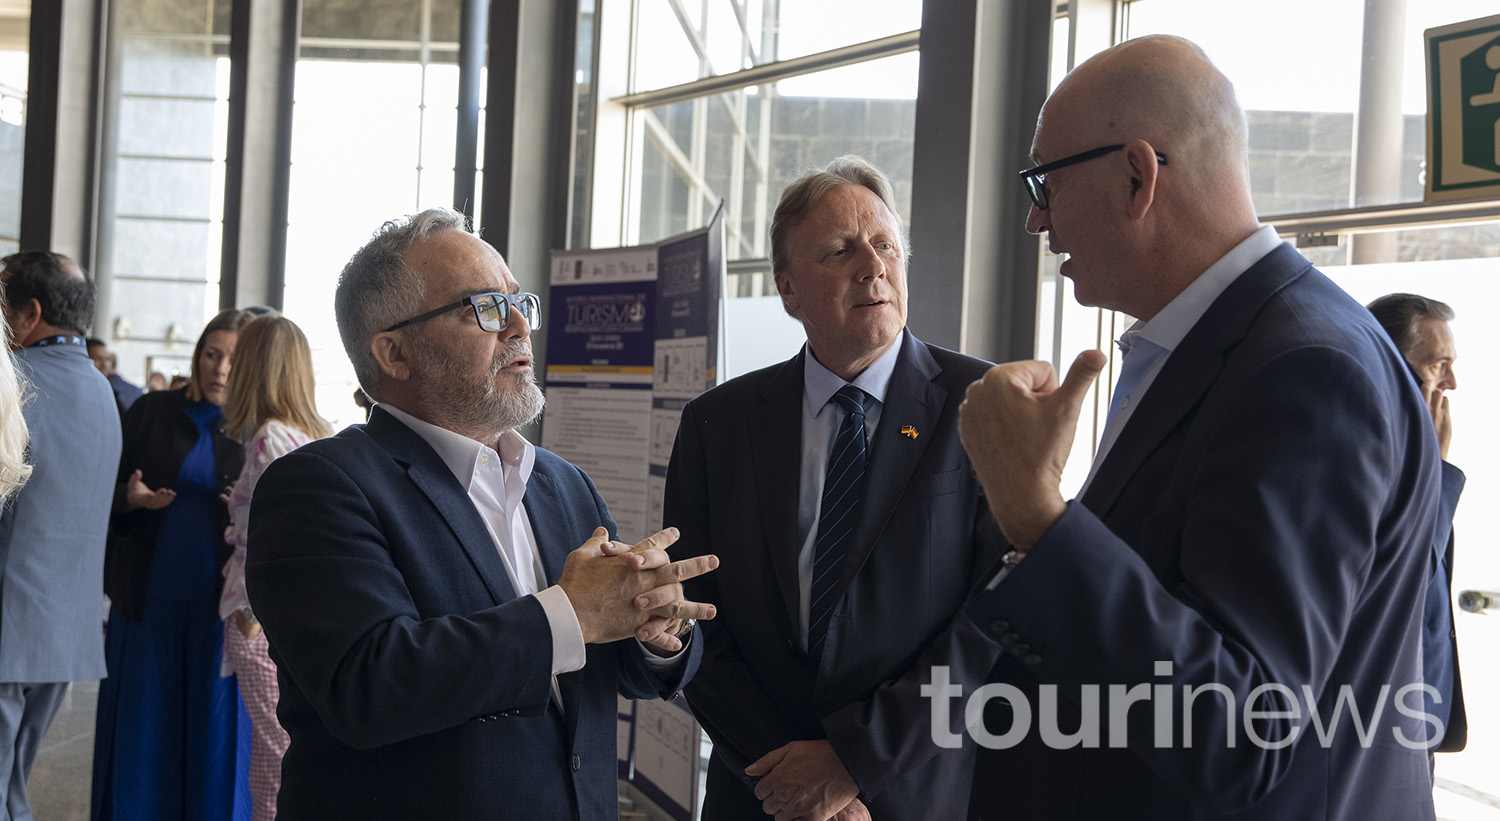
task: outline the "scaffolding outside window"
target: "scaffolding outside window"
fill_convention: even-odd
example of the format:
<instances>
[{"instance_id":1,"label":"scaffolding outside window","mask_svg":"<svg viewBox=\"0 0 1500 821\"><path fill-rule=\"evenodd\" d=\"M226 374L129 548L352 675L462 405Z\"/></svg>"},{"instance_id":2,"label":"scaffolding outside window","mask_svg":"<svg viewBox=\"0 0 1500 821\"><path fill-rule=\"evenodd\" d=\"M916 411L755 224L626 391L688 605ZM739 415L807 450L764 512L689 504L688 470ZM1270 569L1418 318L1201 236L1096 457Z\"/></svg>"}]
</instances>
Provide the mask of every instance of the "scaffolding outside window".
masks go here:
<instances>
[{"instance_id":1,"label":"scaffolding outside window","mask_svg":"<svg viewBox=\"0 0 1500 821\"><path fill-rule=\"evenodd\" d=\"M732 296L770 295L768 232L770 216L782 187L800 172L846 153L861 154L892 176L901 217L909 219L916 81L919 4L889 2L889 15L862 4L861 15L845 14L847 3L805 4L719 0L691 4L669 0L639 0L631 11L633 25L614 27L591 19L599 44L593 108L581 107L580 129L598 131L592 155L578 165L591 167L592 199L586 231L577 230L582 209L575 209L575 241L595 247L652 242L702 225L721 199L726 202L727 258L730 262ZM819 18L876 20L854 27L820 25Z\"/></svg>"}]
</instances>

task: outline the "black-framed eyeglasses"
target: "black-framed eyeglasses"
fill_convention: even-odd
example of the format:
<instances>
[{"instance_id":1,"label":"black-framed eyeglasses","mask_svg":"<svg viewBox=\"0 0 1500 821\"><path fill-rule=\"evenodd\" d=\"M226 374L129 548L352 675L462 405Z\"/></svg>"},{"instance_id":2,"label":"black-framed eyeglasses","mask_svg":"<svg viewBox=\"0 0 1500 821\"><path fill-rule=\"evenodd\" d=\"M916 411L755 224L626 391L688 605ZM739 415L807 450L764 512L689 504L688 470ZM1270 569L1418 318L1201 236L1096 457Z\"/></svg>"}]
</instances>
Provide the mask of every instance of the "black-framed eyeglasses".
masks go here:
<instances>
[{"instance_id":1,"label":"black-framed eyeglasses","mask_svg":"<svg viewBox=\"0 0 1500 821\"><path fill-rule=\"evenodd\" d=\"M1089 150L1036 167L1018 172L1034 205L1040 210L1044 210L1048 207L1049 199L1045 181L1046 175L1053 171L1090 160L1125 148L1125 144L1115 144ZM1168 156L1157 150L1155 154L1161 166L1168 163Z\"/></svg>"},{"instance_id":2,"label":"black-framed eyeglasses","mask_svg":"<svg viewBox=\"0 0 1500 821\"><path fill-rule=\"evenodd\" d=\"M493 333L503 332L508 326L511 311L515 310L524 318L531 329L539 329L541 321L539 296L532 293L507 294L496 292L487 292L468 296L458 301L392 325L384 331L389 332L411 324L419 323L464 306L472 306L477 323L482 330Z\"/></svg>"}]
</instances>

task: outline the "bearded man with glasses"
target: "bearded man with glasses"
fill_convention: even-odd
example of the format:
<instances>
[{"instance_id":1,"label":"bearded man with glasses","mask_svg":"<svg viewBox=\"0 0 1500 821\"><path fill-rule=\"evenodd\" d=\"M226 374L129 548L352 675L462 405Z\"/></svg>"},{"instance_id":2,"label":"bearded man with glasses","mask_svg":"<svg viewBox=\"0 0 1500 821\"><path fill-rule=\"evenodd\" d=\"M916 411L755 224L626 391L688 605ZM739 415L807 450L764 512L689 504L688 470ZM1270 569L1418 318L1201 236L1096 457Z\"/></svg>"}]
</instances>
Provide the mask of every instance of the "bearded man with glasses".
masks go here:
<instances>
[{"instance_id":1,"label":"bearded man with glasses","mask_svg":"<svg viewBox=\"0 0 1500 821\"><path fill-rule=\"evenodd\" d=\"M681 583L718 565L712 554L672 563L665 552L677 533L667 529L634 546L613 542L614 522L591 481L580 469L522 439L517 430L538 416L544 401L533 375L529 336L541 323L539 298L521 290L498 251L468 231L462 214L437 208L384 226L343 270L334 302L340 333L363 389L376 401L369 422L303 447L271 464L257 487L250 518L246 586L278 667L281 689L279 717L290 737L278 807L279 819L380 819L613 818L616 814L616 692L632 698L673 697L694 673L702 650L694 620L713 618L714 608L683 600Z\"/></svg>"}]
</instances>

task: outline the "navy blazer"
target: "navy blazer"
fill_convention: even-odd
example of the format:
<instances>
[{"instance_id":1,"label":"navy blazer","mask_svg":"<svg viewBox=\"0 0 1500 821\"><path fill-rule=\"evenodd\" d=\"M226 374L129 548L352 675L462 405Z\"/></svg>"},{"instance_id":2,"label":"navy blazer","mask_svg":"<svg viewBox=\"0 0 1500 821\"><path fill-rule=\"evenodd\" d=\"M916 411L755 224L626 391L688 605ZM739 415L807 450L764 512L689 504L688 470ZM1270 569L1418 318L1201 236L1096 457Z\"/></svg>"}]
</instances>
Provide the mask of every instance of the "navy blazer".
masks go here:
<instances>
[{"instance_id":1,"label":"navy blazer","mask_svg":"<svg viewBox=\"0 0 1500 821\"><path fill-rule=\"evenodd\" d=\"M687 690L689 703L714 742L703 817L764 819L744 766L791 741L827 738L858 785L874 819L955 818L964 813L975 745L943 750L933 744L928 702L919 693L933 665L948 665L952 681L977 687L999 654L999 646L960 613L977 573L1002 554L1000 536L957 435L956 413L969 383L983 375L990 363L931 346L903 332L900 353L871 442L865 494L853 538L854 552L843 562L820 668L799 649L798 508L805 351L788 361L732 380L691 401L684 409L667 476L663 522L682 531L676 551L683 556L714 552L722 563L716 572L687 583L689 598L716 604L718 617L703 626L707 646L702 670Z\"/></svg>"},{"instance_id":2,"label":"navy blazer","mask_svg":"<svg viewBox=\"0 0 1500 821\"><path fill-rule=\"evenodd\" d=\"M1038 706L1039 685L1054 685L1063 703L1054 725L1069 733L1078 728L1084 685L1129 685L1166 703L1167 738L1157 747L1155 703L1112 710L1104 695L1096 747L1043 743L1035 727L1050 723L1034 708L1028 737L1010 750L981 751L971 815L978 818L1325 819L1433 819L1421 693L1400 688L1421 685L1421 618L1439 491L1437 445L1429 416L1402 360L1373 317L1283 243L1229 285L1169 357L1089 486L1007 579L974 599L970 614L1012 649L994 673ZM1254 721L1261 738L1275 742L1299 734L1286 747L1254 743L1243 714L1252 690L1267 683L1289 686L1299 707L1296 717ZM1212 690L1193 699L1190 734L1183 716L1183 686L1226 685L1235 703ZM1366 746L1340 698L1350 695L1366 726L1384 708ZM997 698L986 717L990 732L1002 733L1015 715ZM1325 729L1338 711L1345 713L1325 744L1310 719L1315 706ZM1110 722L1128 731L1117 747Z\"/></svg>"},{"instance_id":3,"label":"navy blazer","mask_svg":"<svg viewBox=\"0 0 1500 821\"><path fill-rule=\"evenodd\" d=\"M558 677L563 702L561 713L551 699L551 632L542 607L533 596L517 597L487 527L452 472L420 436L377 406L369 422L304 446L272 463L259 482L252 502L247 557L247 589L270 642L281 688L278 717L290 736L278 806L280 819L599 819L616 817L616 693L636 698L673 696L695 669L703 643L694 637L685 664L664 682L648 671L635 640L588 646L586 667ZM567 555L602 525L614 532L614 523L591 481L581 470L540 447L523 501L537 540L548 583L556 583Z\"/></svg>"},{"instance_id":4,"label":"navy blazer","mask_svg":"<svg viewBox=\"0 0 1500 821\"><path fill-rule=\"evenodd\" d=\"M1440 505L1433 542L1435 564L1440 562L1441 572L1432 573L1427 592L1424 622L1428 629L1423 638L1434 639L1436 646L1429 645L1424 648L1424 669L1429 672L1428 679L1435 666L1447 665L1452 688L1447 696L1449 701L1448 718L1439 744L1434 748L1434 752L1459 752L1467 746L1467 720L1452 603L1452 582L1454 562L1454 547L1453 518L1466 481L1466 476L1459 468L1445 461L1441 466L1442 488ZM1447 624L1446 633L1433 635L1433 625L1442 622Z\"/></svg>"}]
</instances>

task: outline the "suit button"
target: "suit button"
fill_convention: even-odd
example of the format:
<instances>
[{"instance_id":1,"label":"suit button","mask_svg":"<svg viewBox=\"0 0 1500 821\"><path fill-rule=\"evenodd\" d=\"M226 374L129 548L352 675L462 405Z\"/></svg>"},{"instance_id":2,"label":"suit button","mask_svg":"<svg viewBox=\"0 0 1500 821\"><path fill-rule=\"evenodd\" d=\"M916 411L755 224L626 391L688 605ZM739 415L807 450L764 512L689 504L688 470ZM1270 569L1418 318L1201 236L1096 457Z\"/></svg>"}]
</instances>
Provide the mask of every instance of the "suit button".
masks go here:
<instances>
[{"instance_id":1,"label":"suit button","mask_svg":"<svg viewBox=\"0 0 1500 821\"><path fill-rule=\"evenodd\" d=\"M1000 643L1007 648L1013 647L1019 640L1019 634L1007 632L1000 637Z\"/></svg>"},{"instance_id":2,"label":"suit button","mask_svg":"<svg viewBox=\"0 0 1500 821\"><path fill-rule=\"evenodd\" d=\"M997 633L1004 633L1009 631L1010 627L1007 621L1003 620L996 620L991 623L991 631Z\"/></svg>"},{"instance_id":3,"label":"suit button","mask_svg":"<svg viewBox=\"0 0 1500 821\"><path fill-rule=\"evenodd\" d=\"M1024 658L1030 651L1031 649L1028 643L1018 643L1009 649L1017 658Z\"/></svg>"},{"instance_id":4,"label":"suit button","mask_svg":"<svg viewBox=\"0 0 1500 821\"><path fill-rule=\"evenodd\" d=\"M576 754L572 756L571 765L572 771L577 772L581 767L581 757Z\"/></svg>"},{"instance_id":5,"label":"suit button","mask_svg":"<svg viewBox=\"0 0 1500 821\"><path fill-rule=\"evenodd\" d=\"M1040 656L1036 654L1029 654L1022 660L1024 665L1031 668L1035 668L1040 666L1042 660Z\"/></svg>"}]
</instances>

